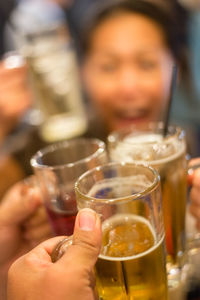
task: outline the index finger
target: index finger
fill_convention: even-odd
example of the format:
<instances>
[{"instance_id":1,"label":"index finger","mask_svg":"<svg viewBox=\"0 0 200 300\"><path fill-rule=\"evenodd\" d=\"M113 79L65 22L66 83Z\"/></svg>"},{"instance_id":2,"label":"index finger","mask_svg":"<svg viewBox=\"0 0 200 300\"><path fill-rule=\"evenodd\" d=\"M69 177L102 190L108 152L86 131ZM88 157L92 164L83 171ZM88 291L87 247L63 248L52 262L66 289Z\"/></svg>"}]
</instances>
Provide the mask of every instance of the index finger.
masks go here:
<instances>
[{"instance_id":1,"label":"index finger","mask_svg":"<svg viewBox=\"0 0 200 300\"><path fill-rule=\"evenodd\" d=\"M44 249L50 256L52 252L56 245L61 241L67 237L65 236L56 236L58 237L54 237L47 240L43 242L36 247L32 250L31 249L31 253L32 251L36 253L37 251L37 254L39 250Z\"/></svg>"},{"instance_id":2,"label":"index finger","mask_svg":"<svg viewBox=\"0 0 200 300\"><path fill-rule=\"evenodd\" d=\"M51 255L53 251L57 244L65 238L67 237L65 236L59 236L47 240L44 242L40 244L29 252L27 255L29 256L29 260L34 261L41 263L41 261L43 262L47 262L52 263Z\"/></svg>"}]
</instances>

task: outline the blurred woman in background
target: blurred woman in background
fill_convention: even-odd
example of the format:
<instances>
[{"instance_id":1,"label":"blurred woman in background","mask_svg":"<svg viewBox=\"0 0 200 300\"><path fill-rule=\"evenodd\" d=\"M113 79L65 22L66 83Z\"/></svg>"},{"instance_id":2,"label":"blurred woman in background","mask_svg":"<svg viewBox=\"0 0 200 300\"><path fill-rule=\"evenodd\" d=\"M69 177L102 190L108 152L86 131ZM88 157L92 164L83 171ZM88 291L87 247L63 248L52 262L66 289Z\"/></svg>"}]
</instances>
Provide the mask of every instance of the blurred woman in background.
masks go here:
<instances>
[{"instance_id":1,"label":"blurred woman in background","mask_svg":"<svg viewBox=\"0 0 200 300\"><path fill-rule=\"evenodd\" d=\"M92 16L87 23L83 32L81 41L82 59L82 76L86 93L94 107L99 120L105 128L107 133L114 130L136 123L163 120L165 111L169 98L173 64L178 64L181 77L185 72L186 60L185 56L186 40L182 30L186 22L182 19L183 24L180 24L179 14L179 10L176 12L173 5L164 1L154 1L161 3L156 5L151 1L144 1L136 0L134 1L112 1L107 4L102 9L95 9L96 13L92 12Z\"/></svg>"}]
</instances>

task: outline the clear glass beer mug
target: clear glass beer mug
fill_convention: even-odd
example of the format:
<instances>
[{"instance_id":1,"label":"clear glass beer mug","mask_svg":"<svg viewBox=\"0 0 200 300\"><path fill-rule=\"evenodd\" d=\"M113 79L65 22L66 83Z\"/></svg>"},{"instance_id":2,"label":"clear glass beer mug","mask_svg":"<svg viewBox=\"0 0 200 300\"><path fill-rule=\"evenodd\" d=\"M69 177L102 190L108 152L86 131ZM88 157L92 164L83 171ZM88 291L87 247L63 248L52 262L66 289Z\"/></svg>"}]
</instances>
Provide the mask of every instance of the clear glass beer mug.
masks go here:
<instances>
[{"instance_id":1,"label":"clear glass beer mug","mask_svg":"<svg viewBox=\"0 0 200 300\"><path fill-rule=\"evenodd\" d=\"M158 300L163 300L168 299L167 279L166 272L164 230L159 175L153 168L143 165L119 163L111 163L97 167L81 175L75 185L76 198L79 210L86 207L94 210L101 216L103 236L101 252L95 267L95 271L97 283L97 288L100 299L107 300L117 299ZM70 238L56 248L54 252L54 260L58 259L73 240Z\"/></svg>"},{"instance_id":2,"label":"clear glass beer mug","mask_svg":"<svg viewBox=\"0 0 200 300\"><path fill-rule=\"evenodd\" d=\"M163 137L163 123L151 123L147 125L133 126L128 129L112 133L108 138L108 148L110 157L112 161L140 162L145 162L157 169L161 177L162 196L166 239L167 253L167 261L168 273L180 270L184 262L186 242L185 239L185 218L186 208L187 186L187 172L186 149L185 136L182 129L174 126L169 126L167 136Z\"/></svg>"},{"instance_id":3,"label":"clear glass beer mug","mask_svg":"<svg viewBox=\"0 0 200 300\"><path fill-rule=\"evenodd\" d=\"M79 75L78 65L76 55L67 25L62 23L57 25L46 27L34 32L30 33L25 36L26 40L22 49L22 53L26 58L30 73L30 85L34 94L35 106L40 113L41 123L39 127L39 131L41 138L45 141L50 143L79 136L86 132L88 124L87 120Z\"/></svg>"},{"instance_id":4,"label":"clear glass beer mug","mask_svg":"<svg viewBox=\"0 0 200 300\"><path fill-rule=\"evenodd\" d=\"M73 233L75 219L77 212L77 208L74 189L74 184L80 175L90 169L107 162L107 156L105 144L100 140L96 139L78 138L73 140L56 143L39 150L31 159L31 165L37 178L40 191L52 229L54 235L69 235Z\"/></svg>"}]
</instances>

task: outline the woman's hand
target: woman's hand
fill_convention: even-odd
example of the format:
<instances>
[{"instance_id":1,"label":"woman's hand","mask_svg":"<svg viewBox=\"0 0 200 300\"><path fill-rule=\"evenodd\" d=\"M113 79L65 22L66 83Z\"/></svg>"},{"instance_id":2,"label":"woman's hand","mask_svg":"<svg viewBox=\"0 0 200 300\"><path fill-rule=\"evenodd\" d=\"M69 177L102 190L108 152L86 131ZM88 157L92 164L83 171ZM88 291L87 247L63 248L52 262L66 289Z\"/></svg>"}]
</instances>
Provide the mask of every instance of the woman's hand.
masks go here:
<instances>
[{"instance_id":1,"label":"woman's hand","mask_svg":"<svg viewBox=\"0 0 200 300\"><path fill-rule=\"evenodd\" d=\"M29 107L31 103L31 95L27 80L27 69L25 64L17 67L8 67L4 59L3 61L0 62L0 142L6 135L6 134L16 126L22 116Z\"/></svg>"}]
</instances>

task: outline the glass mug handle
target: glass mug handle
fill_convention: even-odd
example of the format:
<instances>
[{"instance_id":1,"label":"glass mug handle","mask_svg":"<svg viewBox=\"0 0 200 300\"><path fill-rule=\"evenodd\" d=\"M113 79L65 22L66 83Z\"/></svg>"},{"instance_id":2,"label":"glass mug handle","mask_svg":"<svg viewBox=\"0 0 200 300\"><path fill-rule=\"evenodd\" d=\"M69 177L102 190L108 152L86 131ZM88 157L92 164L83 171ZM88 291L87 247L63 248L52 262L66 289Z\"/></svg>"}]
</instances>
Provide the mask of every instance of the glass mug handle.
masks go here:
<instances>
[{"instance_id":1,"label":"glass mug handle","mask_svg":"<svg viewBox=\"0 0 200 300\"><path fill-rule=\"evenodd\" d=\"M73 236L68 236L70 237L65 238L58 243L53 250L51 255L51 259L53 263L57 261L63 256L67 249L67 248L73 244Z\"/></svg>"},{"instance_id":2,"label":"glass mug handle","mask_svg":"<svg viewBox=\"0 0 200 300\"><path fill-rule=\"evenodd\" d=\"M73 235L70 236L66 238L65 238L58 243L53 250L51 255L51 259L54 264L57 261L63 256L69 246L70 247L73 243ZM98 300L103 300L103 298L99 297L98 296ZM95 290L98 295L97 289L96 291L96 287L95 286Z\"/></svg>"}]
</instances>

